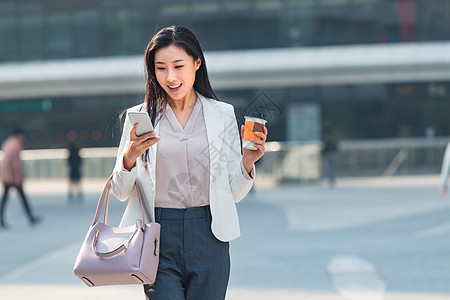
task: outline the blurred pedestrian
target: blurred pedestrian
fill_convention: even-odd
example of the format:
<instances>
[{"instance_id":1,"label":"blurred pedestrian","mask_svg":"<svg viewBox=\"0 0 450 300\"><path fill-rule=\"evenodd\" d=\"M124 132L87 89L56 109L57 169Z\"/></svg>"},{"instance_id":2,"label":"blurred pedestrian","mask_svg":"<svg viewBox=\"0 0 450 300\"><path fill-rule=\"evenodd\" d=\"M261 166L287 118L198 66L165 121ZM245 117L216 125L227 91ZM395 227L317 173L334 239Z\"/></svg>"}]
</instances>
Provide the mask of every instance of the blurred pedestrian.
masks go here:
<instances>
[{"instance_id":1,"label":"blurred pedestrian","mask_svg":"<svg viewBox=\"0 0 450 300\"><path fill-rule=\"evenodd\" d=\"M83 200L83 196L80 183L81 177L81 173L80 166L81 168L82 159L79 154L79 149L75 143L71 143L69 146L69 156L67 161L69 166L69 188L68 199L69 203L74 203L74 196L77 192L77 199L80 204Z\"/></svg>"},{"instance_id":2,"label":"blurred pedestrian","mask_svg":"<svg viewBox=\"0 0 450 300\"><path fill-rule=\"evenodd\" d=\"M441 184L440 195L443 197L446 193L447 186L449 174L450 172L450 142L449 142L446 147L444 154L442 166L441 171Z\"/></svg>"},{"instance_id":3,"label":"blurred pedestrian","mask_svg":"<svg viewBox=\"0 0 450 300\"><path fill-rule=\"evenodd\" d=\"M4 188L3 195L0 206L0 224L2 228L7 228L4 215L10 188L13 187L17 190L21 198L24 209L31 225L36 225L41 219L33 215L23 190L24 175L20 158L20 153L23 147L22 144L22 140L24 135L22 129L15 129L2 145L3 157L1 164L1 178Z\"/></svg>"},{"instance_id":4,"label":"blurred pedestrian","mask_svg":"<svg viewBox=\"0 0 450 300\"><path fill-rule=\"evenodd\" d=\"M256 138L251 140L257 150L242 149L233 105L218 100L210 84L203 53L197 39L189 29L179 26L162 28L149 42L145 55L147 74L145 103L130 108L127 112L144 111L148 112L156 130L136 136L136 124L132 124L128 115L125 119L116 165L113 174L112 191L119 200L129 200L120 226L131 226L142 215L134 186L139 184L148 202L152 219L161 224L160 258L156 281L151 285L144 285L144 291L148 299L194 300L198 299L219 300L225 299L230 270L229 242L240 235L238 215L235 203L243 199L251 188L254 180L254 164L264 153L267 130L264 126L261 132L255 132Z\"/></svg>"},{"instance_id":5,"label":"blurred pedestrian","mask_svg":"<svg viewBox=\"0 0 450 300\"><path fill-rule=\"evenodd\" d=\"M333 132L330 125L326 125L324 129L322 154L323 158L323 166L324 176L328 179L329 187L334 187L335 183L334 163L336 158L335 159L336 154L338 141L337 138Z\"/></svg>"}]
</instances>

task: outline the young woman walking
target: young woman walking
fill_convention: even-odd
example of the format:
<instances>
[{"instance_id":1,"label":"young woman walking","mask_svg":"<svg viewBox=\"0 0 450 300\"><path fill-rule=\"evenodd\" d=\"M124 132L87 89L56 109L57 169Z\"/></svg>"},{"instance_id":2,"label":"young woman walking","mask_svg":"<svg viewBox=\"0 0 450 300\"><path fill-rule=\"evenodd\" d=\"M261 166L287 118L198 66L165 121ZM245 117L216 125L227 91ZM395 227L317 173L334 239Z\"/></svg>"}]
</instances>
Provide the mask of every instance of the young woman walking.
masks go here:
<instances>
[{"instance_id":1,"label":"young woman walking","mask_svg":"<svg viewBox=\"0 0 450 300\"><path fill-rule=\"evenodd\" d=\"M135 185L139 185L149 203L151 217L161 224L160 260L156 282L152 285L144 285L144 292L149 300L196 299L221 300L225 298L230 270L229 242L240 235L239 223L235 203L243 199L251 188L255 177L254 163L264 155L264 144L268 133L266 128L256 134L260 139L252 140L257 150L244 149L241 155L241 143L233 106L218 100L209 82L205 61L199 42L191 31L181 25L161 29L148 44L145 55L147 78L146 95L144 103L128 109L128 111L148 111L156 131L140 136L136 136L136 127L126 116L112 183L112 191L119 200L129 200L120 225L131 226L141 215Z\"/></svg>"}]
</instances>

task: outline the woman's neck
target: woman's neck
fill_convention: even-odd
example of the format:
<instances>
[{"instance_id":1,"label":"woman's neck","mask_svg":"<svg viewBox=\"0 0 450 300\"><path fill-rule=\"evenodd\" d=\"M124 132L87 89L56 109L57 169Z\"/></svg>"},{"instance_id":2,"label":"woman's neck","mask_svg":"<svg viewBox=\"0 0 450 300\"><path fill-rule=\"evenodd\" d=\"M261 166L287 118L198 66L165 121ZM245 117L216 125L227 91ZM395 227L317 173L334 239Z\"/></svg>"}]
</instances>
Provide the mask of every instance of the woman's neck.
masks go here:
<instances>
[{"instance_id":1,"label":"woman's neck","mask_svg":"<svg viewBox=\"0 0 450 300\"><path fill-rule=\"evenodd\" d=\"M193 88L192 91L183 98L176 100L169 98L167 100L172 109L172 110L177 111L184 112L182 111L190 110L194 107L197 97L196 93L195 92Z\"/></svg>"}]
</instances>

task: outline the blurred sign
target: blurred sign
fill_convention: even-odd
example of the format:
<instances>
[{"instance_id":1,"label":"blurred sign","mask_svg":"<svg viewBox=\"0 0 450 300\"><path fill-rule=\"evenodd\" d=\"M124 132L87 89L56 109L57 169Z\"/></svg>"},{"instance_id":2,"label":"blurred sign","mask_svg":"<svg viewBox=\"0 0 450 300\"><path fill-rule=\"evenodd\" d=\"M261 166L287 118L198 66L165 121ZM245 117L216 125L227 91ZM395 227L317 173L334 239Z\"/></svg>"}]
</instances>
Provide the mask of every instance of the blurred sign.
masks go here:
<instances>
[{"instance_id":1,"label":"blurred sign","mask_svg":"<svg viewBox=\"0 0 450 300\"><path fill-rule=\"evenodd\" d=\"M430 96L435 97L445 98L448 94L447 87L443 84L437 83L433 83L428 85L428 92Z\"/></svg>"},{"instance_id":2,"label":"blurred sign","mask_svg":"<svg viewBox=\"0 0 450 300\"><path fill-rule=\"evenodd\" d=\"M397 85L395 88L395 94L398 96L410 96L414 94L414 86L411 84L404 84L402 85Z\"/></svg>"},{"instance_id":3,"label":"blurred sign","mask_svg":"<svg viewBox=\"0 0 450 300\"><path fill-rule=\"evenodd\" d=\"M48 98L46 99L30 101L24 101L0 102L0 111L9 113L20 112L50 112L52 109L52 101Z\"/></svg>"}]
</instances>

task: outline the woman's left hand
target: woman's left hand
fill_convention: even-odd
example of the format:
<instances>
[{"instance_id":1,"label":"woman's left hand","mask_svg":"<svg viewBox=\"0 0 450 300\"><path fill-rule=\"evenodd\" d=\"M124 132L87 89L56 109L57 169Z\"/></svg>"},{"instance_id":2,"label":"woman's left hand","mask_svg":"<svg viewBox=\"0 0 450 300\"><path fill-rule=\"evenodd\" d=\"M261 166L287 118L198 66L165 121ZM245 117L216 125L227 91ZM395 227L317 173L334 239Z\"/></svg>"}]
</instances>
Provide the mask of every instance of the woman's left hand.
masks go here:
<instances>
[{"instance_id":1,"label":"woman's left hand","mask_svg":"<svg viewBox=\"0 0 450 300\"><path fill-rule=\"evenodd\" d=\"M250 173L253 167L253 164L257 161L264 155L265 149L265 142L267 138L268 131L266 127L264 125L263 130L263 132L255 132L255 136L256 135L262 138L261 140L257 139L250 139L253 144L253 146L258 150L255 150L243 149L243 164L248 173ZM243 138L244 134L244 125L242 125L241 128L241 135Z\"/></svg>"}]
</instances>

